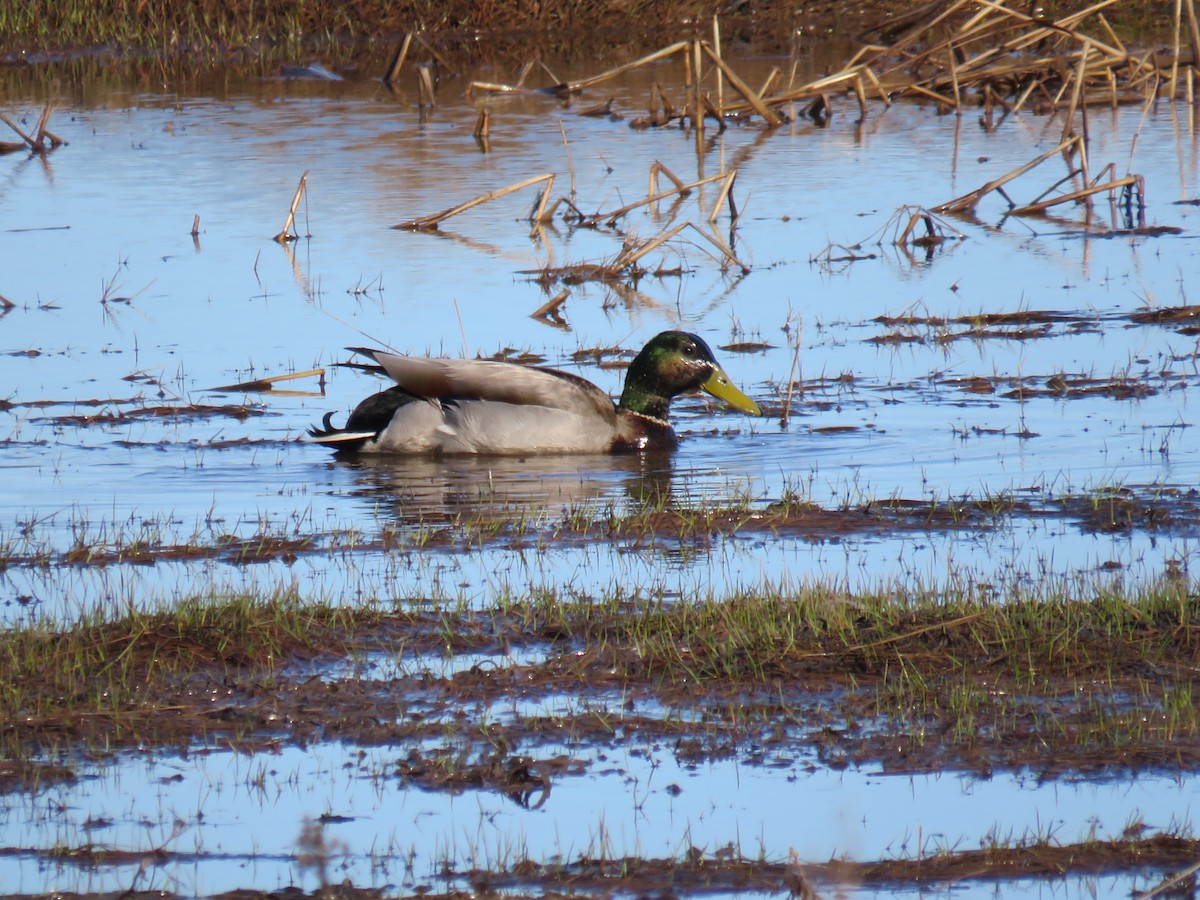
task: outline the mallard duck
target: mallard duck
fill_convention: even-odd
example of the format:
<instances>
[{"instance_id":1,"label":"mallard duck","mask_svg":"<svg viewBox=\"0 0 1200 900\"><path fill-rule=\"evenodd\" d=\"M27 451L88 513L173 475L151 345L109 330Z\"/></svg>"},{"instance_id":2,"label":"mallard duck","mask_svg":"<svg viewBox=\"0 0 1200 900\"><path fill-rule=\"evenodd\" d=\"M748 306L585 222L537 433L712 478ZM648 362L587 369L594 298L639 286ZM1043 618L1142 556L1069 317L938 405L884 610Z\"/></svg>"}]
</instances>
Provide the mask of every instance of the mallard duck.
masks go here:
<instances>
[{"instance_id":1,"label":"mallard duck","mask_svg":"<svg viewBox=\"0 0 1200 900\"><path fill-rule=\"evenodd\" d=\"M371 350L355 350L373 359L397 384L360 402L341 429L331 425L332 413L325 414L322 426L308 429L313 440L338 451L359 453L424 454L496 454L609 453L672 448L677 440L667 418L671 398L688 391L703 390L752 415L761 415L760 407L732 384L703 339L693 334L671 330L654 337L631 362L620 401L616 405L603 390L579 376L552 369L497 361L408 357Z\"/></svg>"}]
</instances>

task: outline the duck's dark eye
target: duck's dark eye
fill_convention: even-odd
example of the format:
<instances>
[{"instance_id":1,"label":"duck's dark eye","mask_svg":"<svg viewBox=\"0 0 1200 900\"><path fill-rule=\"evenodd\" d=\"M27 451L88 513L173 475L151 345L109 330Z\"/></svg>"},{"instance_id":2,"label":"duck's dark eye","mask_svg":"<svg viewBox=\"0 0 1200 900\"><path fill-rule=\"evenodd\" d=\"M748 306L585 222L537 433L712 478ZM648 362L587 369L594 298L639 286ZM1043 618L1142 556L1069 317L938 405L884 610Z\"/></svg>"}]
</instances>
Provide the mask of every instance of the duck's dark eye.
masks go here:
<instances>
[{"instance_id":1,"label":"duck's dark eye","mask_svg":"<svg viewBox=\"0 0 1200 900\"><path fill-rule=\"evenodd\" d=\"M683 350L684 355L689 356L695 356L697 351L696 345L689 343L684 345Z\"/></svg>"}]
</instances>

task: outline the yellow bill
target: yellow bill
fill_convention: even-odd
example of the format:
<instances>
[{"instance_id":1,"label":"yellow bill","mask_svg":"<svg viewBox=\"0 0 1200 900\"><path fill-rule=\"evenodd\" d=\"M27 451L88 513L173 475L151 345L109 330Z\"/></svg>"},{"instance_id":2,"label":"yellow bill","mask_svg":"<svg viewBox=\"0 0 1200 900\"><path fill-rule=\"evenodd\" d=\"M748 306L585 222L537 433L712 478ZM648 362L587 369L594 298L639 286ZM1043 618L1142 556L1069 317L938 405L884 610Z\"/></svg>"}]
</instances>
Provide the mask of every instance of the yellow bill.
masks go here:
<instances>
[{"instance_id":1,"label":"yellow bill","mask_svg":"<svg viewBox=\"0 0 1200 900\"><path fill-rule=\"evenodd\" d=\"M702 390L738 409L756 416L763 415L760 407L733 384L725 372L719 366L702 386Z\"/></svg>"}]
</instances>

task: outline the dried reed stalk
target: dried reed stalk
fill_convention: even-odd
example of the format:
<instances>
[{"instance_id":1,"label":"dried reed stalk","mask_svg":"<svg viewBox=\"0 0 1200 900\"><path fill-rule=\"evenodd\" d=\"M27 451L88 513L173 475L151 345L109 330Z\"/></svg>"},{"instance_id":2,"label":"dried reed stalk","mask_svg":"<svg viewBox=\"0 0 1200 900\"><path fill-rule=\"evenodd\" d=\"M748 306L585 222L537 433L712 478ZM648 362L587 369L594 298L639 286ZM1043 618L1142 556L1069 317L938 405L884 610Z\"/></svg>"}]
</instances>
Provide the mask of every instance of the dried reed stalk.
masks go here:
<instances>
[{"instance_id":1,"label":"dried reed stalk","mask_svg":"<svg viewBox=\"0 0 1200 900\"><path fill-rule=\"evenodd\" d=\"M713 35L712 42L713 52L718 56L722 55L721 40L719 22L719 18L715 13L713 17L712 28ZM719 67L716 73L716 107L718 110L723 108L723 97L724 77Z\"/></svg>"},{"instance_id":2,"label":"dried reed stalk","mask_svg":"<svg viewBox=\"0 0 1200 900\"><path fill-rule=\"evenodd\" d=\"M389 65L386 73L383 79L384 84L391 86L398 80L400 70L406 60L413 38L413 32L408 32Z\"/></svg>"},{"instance_id":3,"label":"dried reed stalk","mask_svg":"<svg viewBox=\"0 0 1200 900\"><path fill-rule=\"evenodd\" d=\"M727 175L722 183L718 196L714 204L708 220L709 224L714 224L723 205L728 200L730 204L731 214L731 218L736 222L737 214L732 201L731 192L737 174L736 170L731 170Z\"/></svg>"},{"instance_id":4,"label":"dried reed stalk","mask_svg":"<svg viewBox=\"0 0 1200 900\"><path fill-rule=\"evenodd\" d=\"M689 41L680 41L632 62L621 65L594 76L575 82L557 84L553 89L556 93L565 94L576 93L588 87L611 79L627 71L640 67L686 50L689 46Z\"/></svg>"},{"instance_id":5,"label":"dried reed stalk","mask_svg":"<svg viewBox=\"0 0 1200 900\"><path fill-rule=\"evenodd\" d=\"M561 328L566 324L560 313L561 307L570 296L570 292L564 289L533 312L530 317Z\"/></svg>"},{"instance_id":6,"label":"dried reed stalk","mask_svg":"<svg viewBox=\"0 0 1200 900\"><path fill-rule=\"evenodd\" d=\"M28 135L23 131L12 121L4 115L0 113L0 120L6 124L17 134L22 138L24 145L28 146L31 150L38 150L39 146L32 137Z\"/></svg>"},{"instance_id":7,"label":"dried reed stalk","mask_svg":"<svg viewBox=\"0 0 1200 900\"><path fill-rule=\"evenodd\" d=\"M751 267L736 256L728 245L718 236L709 233L693 223L688 222L691 228L702 237L720 251L724 259L723 265L730 264L740 269L743 274L750 273Z\"/></svg>"},{"instance_id":8,"label":"dried reed stalk","mask_svg":"<svg viewBox=\"0 0 1200 900\"><path fill-rule=\"evenodd\" d=\"M656 237L644 243L625 248L612 263L613 268L624 271L633 266L636 262L673 237L688 226L689 222L682 222L665 231Z\"/></svg>"},{"instance_id":9,"label":"dried reed stalk","mask_svg":"<svg viewBox=\"0 0 1200 900\"><path fill-rule=\"evenodd\" d=\"M726 173L722 173L701 179L691 183L652 195L646 198L609 212L592 214L586 217L585 221L591 223L607 222L611 224L629 212L640 207L674 195L686 196L692 189L727 177Z\"/></svg>"},{"instance_id":10,"label":"dried reed stalk","mask_svg":"<svg viewBox=\"0 0 1200 900\"><path fill-rule=\"evenodd\" d=\"M285 244L290 241L298 239L299 235L291 233L295 220L295 216L300 200L306 189L308 169L302 175L292 200L282 231L272 238L278 243Z\"/></svg>"},{"instance_id":11,"label":"dried reed stalk","mask_svg":"<svg viewBox=\"0 0 1200 900\"><path fill-rule=\"evenodd\" d=\"M473 136L477 139L487 139L490 135L490 112L485 109L481 109L478 114L475 126L473 132Z\"/></svg>"},{"instance_id":12,"label":"dried reed stalk","mask_svg":"<svg viewBox=\"0 0 1200 900\"><path fill-rule=\"evenodd\" d=\"M206 390L214 392L253 391L271 391L274 384L302 378L319 377L321 388L324 388L325 380L325 368L315 369L257 379L241 383L216 387Z\"/></svg>"},{"instance_id":13,"label":"dried reed stalk","mask_svg":"<svg viewBox=\"0 0 1200 900\"><path fill-rule=\"evenodd\" d=\"M1070 103L1068 107L1061 138L1065 140L1073 134L1072 125L1086 77L1086 64L1091 44L1085 38L1073 82L1073 88ZM1086 142L1086 126L1084 132L1084 138Z\"/></svg>"},{"instance_id":14,"label":"dried reed stalk","mask_svg":"<svg viewBox=\"0 0 1200 900\"><path fill-rule=\"evenodd\" d=\"M436 230L439 224L443 221L481 204L535 184L546 182L553 184L554 174L548 174L530 178L506 187L494 190L438 213L390 226L395 230ZM544 211L545 199L548 189L543 194L541 207Z\"/></svg>"},{"instance_id":15,"label":"dried reed stalk","mask_svg":"<svg viewBox=\"0 0 1200 900\"><path fill-rule=\"evenodd\" d=\"M577 195L576 188L576 173L573 165L573 161L568 140L563 122L560 118L559 126L567 162L570 180L570 197L574 200Z\"/></svg>"},{"instance_id":16,"label":"dried reed stalk","mask_svg":"<svg viewBox=\"0 0 1200 900\"><path fill-rule=\"evenodd\" d=\"M707 43L701 43L704 52L723 74L730 84L770 126L775 127L781 125L783 120L766 105L761 97L739 77Z\"/></svg>"},{"instance_id":17,"label":"dried reed stalk","mask_svg":"<svg viewBox=\"0 0 1200 900\"><path fill-rule=\"evenodd\" d=\"M1200 65L1200 23L1197 19L1197 15L1195 7L1195 0L1185 0L1188 19L1189 32L1193 58L1193 66Z\"/></svg>"},{"instance_id":18,"label":"dried reed stalk","mask_svg":"<svg viewBox=\"0 0 1200 900\"><path fill-rule=\"evenodd\" d=\"M493 93L521 93L528 90L518 85L511 85L496 83L477 81L472 81L468 86L466 93L469 98L474 90L487 91Z\"/></svg>"},{"instance_id":19,"label":"dried reed stalk","mask_svg":"<svg viewBox=\"0 0 1200 900\"><path fill-rule=\"evenodd\" d=\"M791 368L789 375L788 386L780 421L781 427L786 429L789 423L791 412L792 399L795 392L800 363L800 357L803 333L803 316L797 316L797 332L795 336L794 350ZM790 326L791 318L789 314L788 322Z\"/></svg>"},{"instance_id":20,"label":"dried reed stalk","mask_svg":"<svg viewBox=\"0 0 1200 900\"><path fill-rule=\"evenodd\" d=\"M685 221L670 228L647 242L624 248L609 268L624 272L628 270L638 261L678 234L684 229L689 227L711 244L719 251L724 259L723 265L730 264L738 267L745 275L752 271L749 266L737 258L730 248L718 237L710 234L691 221Z\"/></svg>"},{"instance_id":21,"label":"dried reed stalk","mask_svg":"<svg viewBox=\"0 0 1200 900\"><path fill-rule=\"evenodd\" d=\"M547 212L547 206L554 181L554 176L550 175L546 180L546 185L541 194L530 215L529 220L537 225L541 225L549 221L550 216Z\"/></svg>"},{"instance_id":22,"label":"dried reed stalk","mask_svg":"<svg viewBox=\"0 0 1200 900\"><path fill-rule=\"evenodd\" d=\"M663 164L659 161L655 161L650 168L649 173L649 183L648 196L652 196L658 192L658 175L664 175L674 184L677 191L686 192L688 189L684 182L673 173Z\"/></svg>"},{"instance_id":23,"label":"dried reed stalk","mask_svg":"<svg viewBox=\"0 0 1200 900\"><path fill-rule=\"evenodd\" d=\"M1101 184L1091 186L1046 200L1013 209L1009 214L1017 216L1037 215L1056 205L1080 200L1107 191L1113 191L1125 187L1139 184L1141 176L1132 175Z\"/></svg>"},{"instance_id":24,"label":"dried reed stalk","mask_svg":"<svg viewBox=\"0 0 1200 900\"><path fill-rule=\"evenodd\" d=\"M1053 156L1073 148L1082 149L1082 140L1078 137L1071 137L1057 146L995 180L988 182L979 188L953 200L933 207L934 213L958 213L969 214L974 211L980 200L989 193L998 190L1004 185L1034 168Z\"/></svg>"},{"instance_id":25,"label":"dried reed stalk","mask_svg":"<svg viewBox=\"0 0 1200 900\"><path fill-rule=\"evenodd\" d=\"M435 101L434 86L431 69L429 65L420 65L417 70L418 72L418 92L419 96L418 105L423 106L427 105L431 109L436 105Z\"/></svg>"}]
</instances>

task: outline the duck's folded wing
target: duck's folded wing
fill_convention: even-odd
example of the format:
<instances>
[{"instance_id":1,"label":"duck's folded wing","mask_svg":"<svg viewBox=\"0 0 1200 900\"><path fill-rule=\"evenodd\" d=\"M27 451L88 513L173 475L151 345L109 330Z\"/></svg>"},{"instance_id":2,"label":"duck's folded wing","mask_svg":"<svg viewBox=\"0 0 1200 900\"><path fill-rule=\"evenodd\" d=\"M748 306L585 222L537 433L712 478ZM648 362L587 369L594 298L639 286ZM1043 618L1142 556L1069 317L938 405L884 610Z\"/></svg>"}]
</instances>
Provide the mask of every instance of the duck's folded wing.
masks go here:
<instances>
[{"instance_id":1,"label":"duck's folded wing","mask_svg":"<svg viewBox=\"0 0 1200 900\"><path fill-rule=\"evenodd\" d=\"M512 363L484 360L445 359L399 356L376 351L371 355L404 390L416 396L441 400L462 399L494 401L518 405L540 406L561 410L583 416L600 417L607 422L615 422L615 408L611 399L599 388L582 378L555 370L530 367Z\"/></svg>"}]
</instances>

